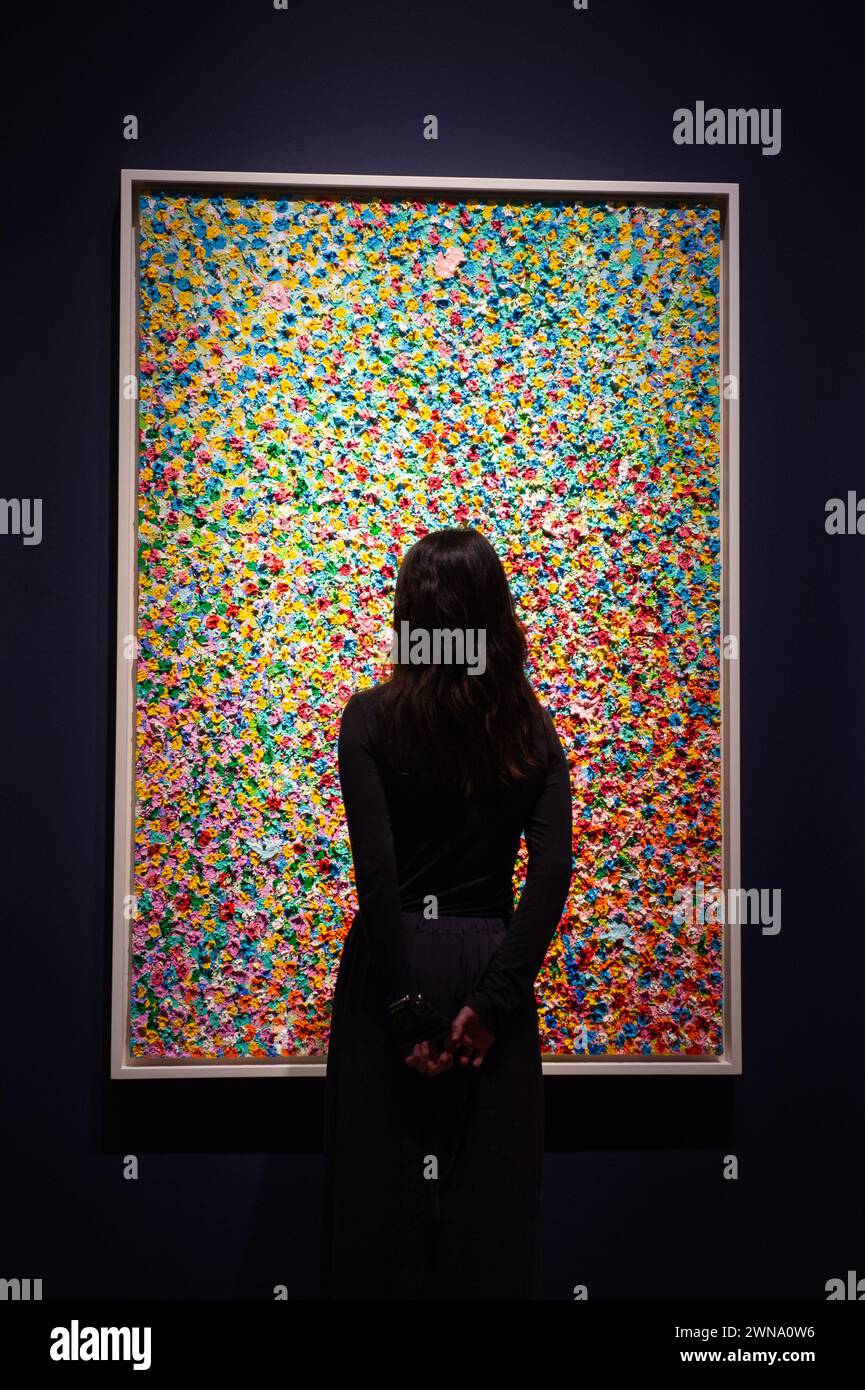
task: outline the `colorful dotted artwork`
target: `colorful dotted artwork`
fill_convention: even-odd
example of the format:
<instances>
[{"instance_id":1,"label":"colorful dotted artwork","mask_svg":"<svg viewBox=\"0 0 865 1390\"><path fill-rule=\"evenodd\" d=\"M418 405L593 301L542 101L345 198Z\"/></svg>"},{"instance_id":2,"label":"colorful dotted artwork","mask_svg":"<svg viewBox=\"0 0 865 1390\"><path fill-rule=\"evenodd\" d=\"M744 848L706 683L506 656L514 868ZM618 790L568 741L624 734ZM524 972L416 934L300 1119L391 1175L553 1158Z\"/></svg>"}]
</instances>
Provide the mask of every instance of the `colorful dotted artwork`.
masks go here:
<instances>
[{"instance_id":1,"label":"colorful dotted artwork","mask_svg":"<svg viewBox=\"0 0 865 1390\"><path fill-rule=\"evenodd\" d=\"M233 197L150 192L139 203L139 414L135 837L130 1056L138 1058L242 1060L323 1056L340 949L356 905L336 765L338 719L351 692L387 677L386 633L398 563L411 542L433 528L471 524L488 536L503 560L530 641L532 682L553 713L573 770L575 873L570 903L536 986L544 1051L557 1056L716 1055L723 1051L722 926L675 920L677 888L721 884L719 213L713 205L601 202Z\"/></svg>"}]
</instances>

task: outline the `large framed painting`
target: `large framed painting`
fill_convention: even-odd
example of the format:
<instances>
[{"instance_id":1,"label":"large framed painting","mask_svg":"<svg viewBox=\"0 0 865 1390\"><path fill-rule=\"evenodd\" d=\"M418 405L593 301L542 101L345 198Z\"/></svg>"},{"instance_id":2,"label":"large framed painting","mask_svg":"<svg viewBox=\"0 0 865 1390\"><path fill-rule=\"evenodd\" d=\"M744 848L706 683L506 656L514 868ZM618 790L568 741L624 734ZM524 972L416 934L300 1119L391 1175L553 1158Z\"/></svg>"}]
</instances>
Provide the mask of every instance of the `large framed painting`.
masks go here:
<instances>
[{"instance_id":1,"label":"large framed painting","mask_svg":"<svg viewBox=\"0 0 865 1390\"><path fill-rule=\"evenodd\" d=\"M739 1072L739 926L701 908L709 896L738 890L737 186L714 185L124 170L121 194L117 699L112 1076L323 1075L339 951L354 910L354 885L336 766L337 723L349 693L387 677L394 580L404 551L427 530L471 524L491 539L505 566L528 637L531 677L569 752L574 798L574 879L569 903L535 987L548 1074Z\"/></svg>"}]
</instances>

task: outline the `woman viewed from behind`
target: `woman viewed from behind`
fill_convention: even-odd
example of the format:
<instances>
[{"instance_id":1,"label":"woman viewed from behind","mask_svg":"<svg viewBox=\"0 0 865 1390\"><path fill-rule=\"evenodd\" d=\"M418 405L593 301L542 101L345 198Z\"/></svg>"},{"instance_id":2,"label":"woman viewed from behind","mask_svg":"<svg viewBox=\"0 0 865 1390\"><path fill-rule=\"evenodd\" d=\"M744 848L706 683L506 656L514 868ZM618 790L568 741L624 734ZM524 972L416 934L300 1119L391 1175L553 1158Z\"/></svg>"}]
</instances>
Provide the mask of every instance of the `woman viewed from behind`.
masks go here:
<instances>
[{"instance_id":1,"label":"woman viewed from behind","mask_svg":"<svg viewBox=\"0 0 865 1390\"><path fill-rule=\"evenodd\" d=\"M323 1292L326 1298L539 1298L543 1137L543 1081L534 983L564 907L571 878L571 800L567 761L549 715L540 705L525 675L526 645L501 564L490 543L474 530L448 529L427 535L408 550L398 574L394 613L393 676L385 683L353 695L343 711L339 739L340 778L353 857L359 908L344 943L333 1001L326 1088ZM529 855L526 882L514 911L513 873L523 833Z\"/></svg>"}]
</instances>

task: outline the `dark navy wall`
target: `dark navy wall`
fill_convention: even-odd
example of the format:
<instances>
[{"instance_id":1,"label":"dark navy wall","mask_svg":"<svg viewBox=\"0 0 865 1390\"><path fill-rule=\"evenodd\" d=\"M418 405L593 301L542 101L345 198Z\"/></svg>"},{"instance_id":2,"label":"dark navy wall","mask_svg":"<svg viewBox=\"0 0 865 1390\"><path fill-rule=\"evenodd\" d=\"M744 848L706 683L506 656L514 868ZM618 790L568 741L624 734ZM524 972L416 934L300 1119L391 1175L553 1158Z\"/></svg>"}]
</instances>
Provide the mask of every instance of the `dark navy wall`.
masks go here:
<instances>
[{"instance_id":1,"label":"dark navy wall","mask_svg":"<svg viewBox=\"0 0 865 1390\"><path fill-rule=\"evenodd\" d=\"M593 1297L722 1296L823 1298L826 1279L865 1266L858 1178L862 1139L863 588L865 537L826 536L825 500L865 486L862 438L861 74L850 9L784 3L596 0L582 13L565 0L292 4L282 13L267 0L151 0L145 5L39 5L18 23L5 17L3 270L3 436L0 495L43 498L45 535L39 547L0 535L2 615L2 986L6 1083L1 1275L43 1278L45 1296L267 1297L278 1282L299 1299L317 1295L322 1080L111 1083L108 1079L113 726L118 188L121 166L739 182L741 191L741 629L743 882L783 890L783 931L774 938L744 927L744 1075L740 1078L549 1078L545 1207L547 1298L562 1299L580 1282ZM753 147L676 147L672 111L695 104L782 108L782 152L769 158ZM123 1181L121 1155L140 1156L140 1181ZM722 1157L739 1155L739 1181L722 1181ZM139 141L123 141L123 116L139 116ZM438 142L421 138L426 113L440 118Z\"/></svg>"}]
</instances>

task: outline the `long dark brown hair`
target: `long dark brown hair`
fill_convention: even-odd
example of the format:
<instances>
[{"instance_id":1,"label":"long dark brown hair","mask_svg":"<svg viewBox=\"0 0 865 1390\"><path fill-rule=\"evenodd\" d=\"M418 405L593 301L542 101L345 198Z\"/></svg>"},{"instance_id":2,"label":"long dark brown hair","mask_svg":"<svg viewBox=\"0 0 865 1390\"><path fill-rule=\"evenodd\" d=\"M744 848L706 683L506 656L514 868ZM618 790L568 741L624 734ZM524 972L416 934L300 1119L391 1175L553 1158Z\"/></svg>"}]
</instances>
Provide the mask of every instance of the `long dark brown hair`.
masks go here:
<instances>
[{"instance_id":1,"label":"long dark brown hair","mask_svg":"<svg viewBox=\"0 0 865 1390\"><path fill-rule=\"evenodd\" d=\"M408 630L482 632L485 640L485 669L471 673L468 662L411 664L397 659L383 690L383 709L397 758L410 762L419 752L435 780L457 786L465 796L482 787L524 778L542 764L544 747L549 747L550 734L543 711L525 673L527 647L502 564L489 541L473 528L448 528L427 534L408 550L397 573L393 625L397 637Z\"/></svg>"}]
</instances>

